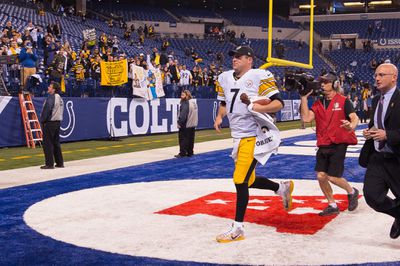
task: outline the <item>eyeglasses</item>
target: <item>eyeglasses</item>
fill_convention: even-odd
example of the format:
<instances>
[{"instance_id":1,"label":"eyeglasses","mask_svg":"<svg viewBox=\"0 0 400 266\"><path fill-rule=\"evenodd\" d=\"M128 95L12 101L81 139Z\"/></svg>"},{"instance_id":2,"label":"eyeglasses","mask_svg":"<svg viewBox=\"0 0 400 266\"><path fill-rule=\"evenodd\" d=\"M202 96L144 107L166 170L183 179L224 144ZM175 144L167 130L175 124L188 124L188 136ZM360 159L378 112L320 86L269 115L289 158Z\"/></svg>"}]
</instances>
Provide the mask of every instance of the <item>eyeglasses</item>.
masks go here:
<instances>
[{"instance_id":1,"label":"eyeglasses","mask_svg":"<svg viewBox=\"0 0 400 266\"><path fill-rule=\"evenodd\" d=\"M391 73L375 73L377 74L373 74L373 75L374 78L378 77L378 76L382 78L383 77L387 75L394 75Z\"/></svg>"}]
</instances>

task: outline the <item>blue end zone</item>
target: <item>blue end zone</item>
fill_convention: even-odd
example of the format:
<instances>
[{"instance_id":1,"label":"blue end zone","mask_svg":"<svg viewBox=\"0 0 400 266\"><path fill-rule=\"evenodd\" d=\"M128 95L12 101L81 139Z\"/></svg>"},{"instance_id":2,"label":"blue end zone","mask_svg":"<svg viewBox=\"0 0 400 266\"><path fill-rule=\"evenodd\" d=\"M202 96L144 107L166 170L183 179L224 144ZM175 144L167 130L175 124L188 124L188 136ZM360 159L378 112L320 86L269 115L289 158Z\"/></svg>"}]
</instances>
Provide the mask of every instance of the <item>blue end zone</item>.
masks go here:
<instances>
[{"instance_id":1,"label":"blue end zone","mask_svg":"<svg viewBox=\"0 0 400 266\"><path fill-rule=\"evenodd\" d=\"M233 170L233 163L229 155L231 150L225 150L202 154L189 158L169 160L137 166L79 176L18 187L0 190L0 265L160 265L164 264L185 265L213 265L203 263L174 261L143 257L126 256L79 247L52 239L42 235L28 227L23 220L23 214L30 206L45 199L65 193L96 187L129 183L191 179L230 178ZM315 179L315 174L313 170L315 161L314 156L278 155L272 157L265 167L257 167L257 174L273 178ZM364 170L358 166L357 158L347 158L345 167L350 170L344 174L351 182L363 182ZM292 145L295 141L313 139L313 135L286 139L284 146ZM399 265L395 263L385 263L363 264L364 265Z\"/></svg>"}]
</instances>

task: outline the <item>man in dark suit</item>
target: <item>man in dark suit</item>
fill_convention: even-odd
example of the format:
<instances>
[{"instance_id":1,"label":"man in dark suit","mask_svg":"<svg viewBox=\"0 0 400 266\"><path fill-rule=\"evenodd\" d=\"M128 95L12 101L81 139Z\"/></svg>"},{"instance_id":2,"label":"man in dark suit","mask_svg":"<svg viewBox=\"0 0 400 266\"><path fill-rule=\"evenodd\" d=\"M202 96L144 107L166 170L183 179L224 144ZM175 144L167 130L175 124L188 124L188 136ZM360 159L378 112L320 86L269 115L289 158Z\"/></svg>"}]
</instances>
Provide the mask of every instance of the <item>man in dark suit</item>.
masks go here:
<instances>
[{"instance_id":1,"label":"man in dark suit","mask_svg":"<svg viewBox=\"0 0 400 266\"><path fill-rule=\"evenodd\" d=\"M396 65L386 63L379 65L374 74L377 88L381 93L381 96L376 96L373 101L373 108L369 125L363 132L366 141L361 152L359 161L360 165L367 168L364 183L364 196L368 205L376 211L388 214L395 219L390 232L390 237L394 239L400 237L400 93L397 87L398 70ZM394 195L395 200L387 196L389 188Z\"/></svg>"}]
</instances>

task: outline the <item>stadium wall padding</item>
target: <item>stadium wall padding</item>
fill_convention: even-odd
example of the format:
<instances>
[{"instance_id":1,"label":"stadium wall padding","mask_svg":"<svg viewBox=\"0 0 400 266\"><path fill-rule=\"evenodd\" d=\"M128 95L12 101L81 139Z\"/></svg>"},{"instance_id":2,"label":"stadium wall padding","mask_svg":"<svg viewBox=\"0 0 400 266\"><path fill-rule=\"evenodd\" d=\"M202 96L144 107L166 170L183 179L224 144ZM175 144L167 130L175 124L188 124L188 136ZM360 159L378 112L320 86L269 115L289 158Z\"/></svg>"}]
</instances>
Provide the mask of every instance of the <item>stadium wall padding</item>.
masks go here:
<instances>
[{"instance_id":1,"label":"stadium wall padding","mask_svg":"<svg viewBox=\"0 0 400 266\"><path fill-rule=\"evenodd\" d=\"M177 119L180 99L172 98L165 98L148 101L136 98L63 98L64 102L64 116L61 128L61 141L64 142L106 138L111 136L120 137L136 135L146 135L159 133L178 132L177 123ZM18 97L0 97L0 147L21 146L26 144ZM210 99L197 99L199 111L199 122L198 129L212 129L217 111L218 101ZM286 105L285 110L277 114L277 121L283 121L297 119L296 114L297 103L296 100L285 100ZM45 98L36 97L32 99L39 117ZM228 126L228 122L225 118L223 126Z\"/></svg>"}]
</instances>

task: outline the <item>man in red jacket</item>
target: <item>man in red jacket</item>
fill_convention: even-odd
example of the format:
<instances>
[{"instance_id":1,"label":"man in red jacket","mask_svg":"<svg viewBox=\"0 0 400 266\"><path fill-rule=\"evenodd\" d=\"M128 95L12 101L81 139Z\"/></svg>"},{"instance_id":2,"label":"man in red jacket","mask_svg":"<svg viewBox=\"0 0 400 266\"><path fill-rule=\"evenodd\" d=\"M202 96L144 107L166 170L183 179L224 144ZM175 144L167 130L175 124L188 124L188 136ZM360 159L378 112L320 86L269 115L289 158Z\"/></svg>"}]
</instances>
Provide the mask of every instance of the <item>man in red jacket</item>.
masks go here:
<instances>
[{"instance_id":1,"label":"man in red jacket","mask_svg":"<svg viewBox=\"0 0 400 266\"><path fill-rule=\"evenodd\" d=\"M321 84L324 96L316 101L309 110L307 97L311 95L312 91L301 97L301 115L304 122L316 121L316 129L318 150L316 156L316 164L315 169L319 183L321 189L328 201L328 206L318 215L323 216L333 215L339 213L339 209L333 197L333 192L330 183L334 184L345 190L348 194L348 210L352 211L356 209L358 205L358 198L359 192L356 188L352 188L347 181L343 178L344 166L344 162L348 145L353 145L357 144L357 139L354 131L359 121L351 102L338 92L341 88L336 74L330 72L318 78Z\"/></svg>"}]
</instances>

